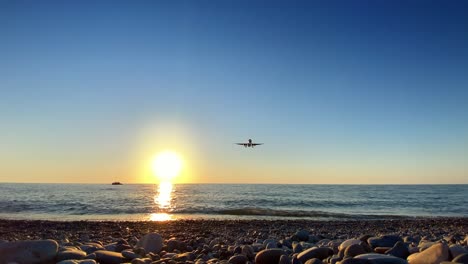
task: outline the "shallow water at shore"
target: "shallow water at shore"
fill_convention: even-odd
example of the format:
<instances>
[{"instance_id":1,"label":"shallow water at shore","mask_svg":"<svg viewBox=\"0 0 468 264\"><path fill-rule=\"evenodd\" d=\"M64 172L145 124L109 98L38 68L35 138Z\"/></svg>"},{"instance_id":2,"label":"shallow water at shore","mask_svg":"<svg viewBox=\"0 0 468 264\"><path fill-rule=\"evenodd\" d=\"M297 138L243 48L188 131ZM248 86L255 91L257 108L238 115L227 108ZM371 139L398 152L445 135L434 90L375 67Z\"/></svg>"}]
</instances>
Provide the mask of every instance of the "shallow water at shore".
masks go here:
<instances>
[{"instance_id":1,"label":"shallow water at shore","mask_svg":"<svg viewBox=\"0 0 468 264\"><path fill-rule=\"evenodd\" d=\"M468 216L468 185L272 185L250 184L246 185L232 184L201 184L123 185L119 186L92 184L25 184L4 183L0 185L0 218L15 219L84 220L152 220L156 221L175 219L313 219L317 220L340 219L378 219L408 217L430 217L449 216L464 217Z\"/></svg>"}]
</instances>

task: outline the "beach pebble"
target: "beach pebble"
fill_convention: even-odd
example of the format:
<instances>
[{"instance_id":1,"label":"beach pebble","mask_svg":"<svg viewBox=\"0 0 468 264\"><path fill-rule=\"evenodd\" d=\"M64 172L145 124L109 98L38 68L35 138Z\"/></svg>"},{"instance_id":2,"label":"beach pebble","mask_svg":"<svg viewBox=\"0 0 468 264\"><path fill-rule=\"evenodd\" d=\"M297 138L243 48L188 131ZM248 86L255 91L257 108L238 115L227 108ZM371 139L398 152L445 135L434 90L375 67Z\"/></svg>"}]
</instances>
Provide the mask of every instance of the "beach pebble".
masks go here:
<instances>
[{"instance_id":1,"label":"beach pebble","mask_svg":"<svg viewBox=\"0 0 468 264\"><path fill-rule=\"evenodd\" d=\"M145 235L138 241L138 242L136 246L144 248L147 253L149 252L158 253L160 252L163 246L163 240L161 236L159 234L155 233L149 233Z\"/></svg>"},{"instance_id":2,"label":"beach pebble","mask_svg":"<svg viewBox=\"0 0 468 264\"><path fill-rule=\"evenodd\" d=\"M120 253L116 252L101 250L99 250L93 253L96 254L96 260L101 264L117 264L126 262L126 258Z\"/></svg>"},{"instance_id":3,"label":"beach pebble","mask_svg":"<svg viewBox=\"0 0 468 264\"><path fill-rule=\"evenodd\" d=\"M46 263L52 261L56 257L58 248L58 243L54 240L37 240L33 241L25 241L9 242L0 244L0 252L1 260L5 263L27 263L31 264L38 263Z\"/></svg>"},{"instance_id":4,"label":"beach pebble","mask_svg":"<svg viewBox=\"0 0 468 264\"><path fill-rule=\"evenodd\" d=\"M352 257L363 254L367 253L364 249L360 244L352 244L347 247L346 247L344 251L344 255L348 257Z\"/></svg>"},{"instance_id":5,"label":"beach pebble","mask_svg":"<svg viewBox=\"0 0 468 264\"><path fill-rule=\"evenodd\" d=\"M343 250L350 246L351 245L355 244L359 244L363 241L356 239L348 239L343 242L338 246L338 250Z\"/></svg>"},{"instance_id":6,"label":"beach pebble","mask_svg":"<svg viewBox=\"0 0 468 264\"><path fill-rule=\"evenodd\" d=\"M451 245L449 248L452 258L456 258L457 256L468 252L463 246L457 245Z\"/></svg>"},{"instance_id":7,"label":"beach pebble","mask_svg":"<svg viewBox=\"0 0 468 264\"><path fill-rule=\"evenodd\" d=\"M257 253L256 257L255 258L255 263L258 264L267 264L278 263L281 256L282 255L284 254L283 250L279 249L266 249Z\"/></svg>"},{"instance_id":8,"label":"beach pebble","mask_svg":"<svg viewBox=\"0 0 468 264\"><path fill-rule=\"evenodd\" d=\"M245 245L241 246L241 254L245 255L248 259L253 259L255 257L255 253L253 248L251 247L253 246L248 245Z\"/></svg>"},{"instance_id":9,"label":"beach pebble","mask_svg":"<svg viewBox=\"0 0 468 264\"><path fill-rule=\"evenodd\" d=\"M98 263L94 260L87 259L83 260L64 260L56 263L59 264L96 264Z\"/></svg>"},{"instance_id":10,"label":"beach pebble","mask_svg":"<svg viewBox=\"0 0 468 264\"><path fill-rule=\"evenodd\" d=\"M288 256L286 255L281 255L280 259L279 260L278 264L291 264L291 262Z\"/></svg>"},{"instance_id":11,"label":"beach pebble","mask_svg":"<svg viewBox=\"0 0 468 264\"><path fill-rule=\"evenodd\" d=\"M316 248L318 247L314 247L309 249L308 249L298 254L297 258L303 263L310 259L315 258L321 259L322 260L328 257L329 256L333 255L333 250L330 248L326 247Z\"/></svg>"},{"instance_id":12,"label":"beach pebble","mask_svg":"<svg viewBox=\"0 0 468 264\"><path fill-rule=\"evenodd\" d=\"M299 243L293 243L292 247L293 251L293 253L299 253L303 251L303 248L301 244Z\"/></svg>"},{"instance_id":13,"label":"beach pebble","mask_svg":"<svg viewBox=\"0 0 468 264\"><path fill-rule=\"evenodd\" d=\"M131 264L150 264L154 261L152 259L148 258L136 258L131 261Z\"/></svg>"},{"instance_id":14,"label":"beach pebble","mask_svg":"<svg viewBox=\"0 0 468 264\"><path fill-rule=\"evenodd\" d=\"M180 243L181 242L175 239L171 239L167 241L166 242L167 251L170 252L175 251L173 250L178 249L178 247Z\"/></svg>"},{"instance_id":15,"label":"beach pebble","mask_svg":"<svg viewBox=\"0 0 468 264\"><path fill-rule=\"evenodd\" d=\"M468 253L464 253L464 254L459 255L451 261L454 262L459 263L468 264Z\"/></svg>"},{"instance_id":16,"label":"beach pebble","mask_svg":"<svg viewBox=\"0 0 468 264\"><path fill-rule=\"evenodd\" d=\"M341 261L337 262L337 264L372 264L374 263L370 260L364 259L348 258Z\"/></svg>"},{"instance_id":17,"label":"beach pebble","mask_svg":"<svg viewBox=\"0 0 468 264\"><path fill-rule=\"evenodd\" d=\"M130 259L140 258L142 256L134 252L130 249L125 249L127 250L123 250L121 253L125 258Z\"/></svg>"},{"instance_id":18,"label":"beach pebble","mask_svg":"<svg viewBox=\"0 0 468 264\"><path fill-rule=\"evenodd\" d=\"M393 245L395 246L384 253L390 255L404 259L406 259L410 254L410 253L406 244L400 241Z\"/></svg>"},{"instance_id":19,"label":"beach pebble","mask_svg":"<svg viewBox=\"0 0 468 264\"><path fill-rule=\"evenodd\" d=\"M236 255L229 258L228 263L229 264L245 264L248 260L248 258L246 256L242 255Z\"/></svg>"},{"instance_id":20,"label":"beach pebble","mask_svg":"<svg viewBox=\"0 0 468 264\"><path fill-rule=\"evenodd\" d=\"M298 239L296 240L303 241L308 241L309 239L309 232L306 230L300 230L295 233L294 237Z\"/></svg>"},{"instance_id":21,"label":"beach pebble","mask_svg":"<svg viewBox=\"0 0 468 264\"><path fill-rule=\"evenodd\" d=\"M58 261L75 259L76 260L84 259L85 258L87 254L83 251L79 250L68 249L63 251L58 252L56 259Z\"/></svg>"},{"instance_id":22,"label":"beach pebble","mask_svg":"<svg viewBox=\"0 0 468 264\"><path fill-rule=\"evenodd\" d=\"M402 240L399 236L393 235L383 235L385 236L377 237L371 237L367 239L368 244L372 246L373 248L380 247L393 247L398 241L402 241Z\"/></svg>"},{"instance_id":23,"label":"beach pebble","mask_svg":"<svg viewBox=\"0 0 468 264\"><path fill-rule=\"evenodd\" d=\"M449 248L446 244L442 243L438 243L433 245L427 249L419 253L417 253L410 255L407 259L410 264L438 264L443 261L449 260Z\"/></svg>"},{"instance_id":24,"label":"beach pebble","mask_svg":"<svg viewBox=\"0 0 468 264\"><path fill-rule=\"evenodd\" d=\"M375 253L368 253L360 255L359 255L355 257L355 259L368 260L370 260L372 264L405 264L409 263L406 260L396 257L388 255L379 254Z\"/></svg>"},{"instance_id":25,"label":"beach pebble","mask_svg":"<svg viewBox=\"0 0 468 264\"><path fill-rule=\"evenodd\" d=\"M323 264L322 260L316 258L313 258L308 260L303 264Z\"/></svg>"}]
</instances>

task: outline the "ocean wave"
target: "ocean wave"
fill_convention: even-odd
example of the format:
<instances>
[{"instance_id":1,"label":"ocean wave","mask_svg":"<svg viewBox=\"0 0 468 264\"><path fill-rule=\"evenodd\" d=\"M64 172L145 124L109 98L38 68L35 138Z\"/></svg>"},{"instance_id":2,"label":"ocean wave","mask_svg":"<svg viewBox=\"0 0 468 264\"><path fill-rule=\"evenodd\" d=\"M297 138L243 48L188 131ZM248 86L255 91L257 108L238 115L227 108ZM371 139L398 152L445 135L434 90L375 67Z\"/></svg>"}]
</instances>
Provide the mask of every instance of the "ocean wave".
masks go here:
<instances>
[{"instance_id":1,"label":"ocean wave","mask_svg":"<svg viewBox=\"0 0 468 264\"><path fill-rule=\"evenodd\" d=\"M170 213L179 214L193 214L222 215L245 216L258 216L292 218L329 218L352 219L358 219L362 218L371 219L394 218L403 218L409 216L395 215L364 214L351 214L332 212L318 211L296 210L281 210L265 208L250 207L246 208L224 209L211 208L201 209L190 208L180 210L176 210Z\"/></svg>"}]
</instances>

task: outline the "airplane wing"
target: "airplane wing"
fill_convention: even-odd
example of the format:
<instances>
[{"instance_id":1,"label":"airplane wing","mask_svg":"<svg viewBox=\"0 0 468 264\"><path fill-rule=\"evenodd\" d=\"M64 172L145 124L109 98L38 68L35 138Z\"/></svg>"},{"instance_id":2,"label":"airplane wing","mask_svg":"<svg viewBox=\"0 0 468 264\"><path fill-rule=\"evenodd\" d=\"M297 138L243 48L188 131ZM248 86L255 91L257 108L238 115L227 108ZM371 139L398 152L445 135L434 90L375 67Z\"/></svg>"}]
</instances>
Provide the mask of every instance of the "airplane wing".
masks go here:
<instances>
[{"instance_id":1,"label":"airplane wing","mask_svg":"<svg viewBox=\"0 0 468 264\"><path fill-rule=\"evenodd\" d=\"M251 145L253 146L262 145L265 143L252 143Z\"/></svg>"},{"instance_id":2,"label":"airplane wing","mask_svg":"<svg viewBox=\"0 0 468 264\"><path fill-rule=\"evenodd\" d=\"M234 143L238 145L244 145L248 143L246 143Z\"/></svg>"}]
</instances>

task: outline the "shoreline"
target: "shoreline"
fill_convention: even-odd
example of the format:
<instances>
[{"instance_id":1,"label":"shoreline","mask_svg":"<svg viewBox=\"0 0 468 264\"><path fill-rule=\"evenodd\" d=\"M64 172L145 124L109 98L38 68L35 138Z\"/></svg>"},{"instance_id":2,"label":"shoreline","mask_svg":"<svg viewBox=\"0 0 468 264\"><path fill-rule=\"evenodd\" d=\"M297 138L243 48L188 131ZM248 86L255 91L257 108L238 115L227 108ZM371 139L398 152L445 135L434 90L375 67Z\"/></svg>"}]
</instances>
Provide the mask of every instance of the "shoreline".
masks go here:
<instances>
[{"instance_id":1,"label":"shoreline","mask_svg":"<svg viewBox=\"0 0 468 264\"><path fill-rule=\"evenodd\" d=\"M409 217L407 218L383 219L350 219L336 220L278 219L189 219L179 219L163 221L145 221L97 220L67 220L63 221L47 220L0 219L0 240L11 240L11 233L15 234L17 239L22 240L26 238L45 239L52 239L57 238L47 230L54 229L61 232L82 232L97 231L106 233L117 231L127 231L120 235L131 234L136 235L145 230L158 230L164 233L171 232L182 233L177 228L193 227L195 229L213 225L219 227L221 226L227 231L241 227L245 229L269 229L276 228L283 234L295 228L311 228L325 233L332 234L350 235L354 233L361 233L367 231L373 231L373 233L391 232L395 233L402 232L414 233L422 228L436 232L452 232L457 230L468 234L468 217ZM133 232L126 232L132 229Z\"/></svg>"}]
</instances>

